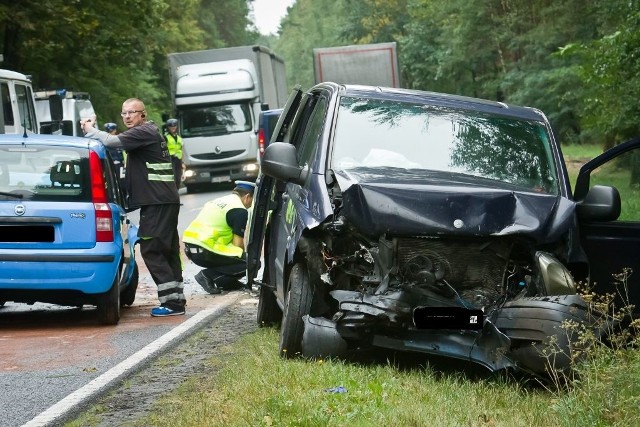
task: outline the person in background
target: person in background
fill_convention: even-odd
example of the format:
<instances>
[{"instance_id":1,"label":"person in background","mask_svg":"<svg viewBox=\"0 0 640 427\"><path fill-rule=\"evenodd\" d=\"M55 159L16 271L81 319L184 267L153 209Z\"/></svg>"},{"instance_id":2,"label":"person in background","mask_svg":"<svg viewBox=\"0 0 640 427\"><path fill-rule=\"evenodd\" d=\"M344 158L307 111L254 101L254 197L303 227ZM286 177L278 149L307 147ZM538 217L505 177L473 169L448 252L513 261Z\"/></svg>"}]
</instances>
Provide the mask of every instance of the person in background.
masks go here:
<instances>
[{"instance_id":1,"label":"person in background","mask_svg":"<svg viewBox=\"0 0 640 427\"><path fill-rule=\"evenodd\" d=\"M171 159L176 186L179 190L182 180L182 138L178 133L178 119L172 118L165 121L166 129L165 136Z\"/></svg>"},{"instance_id":2,"label":"person in background","mask_svg":"<svg viewBox=\"0 0 640 427\"><path fill-rule=\"evenodd\" d=\"M119 177L121 185L124 185L124 176L125 172L124 165L124 150L120 147L113 148L107 147L117 171L117 176ZM117 124L110 122L104 124L104 131L112 135L117 135Z\"/></svg>"},{"instance_id":3,"label":"person in background","mask_svg":"<svg viewBox=\"0 0 640 427\"><path fill-rule=\"evenodd\" d=\"M183 234L183 241L187 257L198 266L205 268L195 275L195 280L202 286L204 290L212 294L220 293L222 289L238 289L242 286L238 280L243 277L246 271L246 256L244 250L244 235L248 217L248 210L253 203L254 183L245 181L235 181L236 185L231 194L216 199L206 203L198 215L189 225Z\"/></svg>"},{"instance_id":4,"label":"person in background","mask_svg":"<svg viewBox=\"0 0 640 427\"><path fill-rule=\"evenodd\" d=\"M139 227L138 232L141 255L158 289L159 306L151 310L151 316L159 317L185 314L185 300L179 237L177 226L180 207L180 198L174 181L168 147L157 126L146 119L147 115L144 103L140 99L131 98L124 101L121 114L126 130L117 135L113 135L95 128L95 118L81 121L81 127L86 137L98 139L106 146L112 148L120 147L127 152L125 184L131 209L140 209Z\"/></svg>"}]
</instances>

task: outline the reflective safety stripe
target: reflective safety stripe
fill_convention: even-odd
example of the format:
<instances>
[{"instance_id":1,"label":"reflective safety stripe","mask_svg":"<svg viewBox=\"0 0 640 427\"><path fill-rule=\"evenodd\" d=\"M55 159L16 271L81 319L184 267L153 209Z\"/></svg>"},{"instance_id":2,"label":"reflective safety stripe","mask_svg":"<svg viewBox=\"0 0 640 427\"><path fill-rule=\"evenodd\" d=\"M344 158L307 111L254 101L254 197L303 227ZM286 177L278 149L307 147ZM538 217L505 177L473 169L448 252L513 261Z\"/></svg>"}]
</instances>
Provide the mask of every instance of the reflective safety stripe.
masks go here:
<instances>
[{"instance_id":1,"label":"reflective safety stripe","mask_svg":"<svg viewBox=\"0 0 640 427\"><path fill-rule=\"evenodd\" d=\"M148 174L148 179L154 181L174 181L173 175L164 175L152 174Z\"/></svg>"},{"instance_id":2,"label":"reflective safety stripe","mask_svg":"<svg viewBox=\"0 0 640 427\"><path fill-rule=\"evenodd\" d=\"M184 285L183 282L172 281L164 283L158 284L158 297L161 304L171 301L185 301L186 299L183 292Z\"/></svg>"},{"instance_id":3,"label":"reflective safety stripe","mask_svg":"<svg viewBox=\"0 0 640 427\"><path fill-rule=\"evenodd\" d=\"M167 170L172 171L172 165L169 161L169 163L151 163L147 162L146 165L149 170L158 170L156 171Z\"/></svg>"},{"instance_id":4,"label":"reflective safety stripe","mask_svg":"<svg viewBox=\"0 0 640 427\"><path fill-rule=\"evenodd\" d=\"M152 181L164 181L169 182L174 181L172 165L171 163L152 163L146 162L146 166L148 170L148 179Z\"/></svg>"},{"instance_id":5,"label":"reflective safety stripe","mask_svg":"<svg viewBox=\"0 0 640 427\"><path fill-rule=\"evenodd\" d=\"M171 282L162 283L157 285L158 287L158 291L160 292L168 290L175 288L178 288L178 282L174 281L169 281Z\"/></svg>"}]
</instances>

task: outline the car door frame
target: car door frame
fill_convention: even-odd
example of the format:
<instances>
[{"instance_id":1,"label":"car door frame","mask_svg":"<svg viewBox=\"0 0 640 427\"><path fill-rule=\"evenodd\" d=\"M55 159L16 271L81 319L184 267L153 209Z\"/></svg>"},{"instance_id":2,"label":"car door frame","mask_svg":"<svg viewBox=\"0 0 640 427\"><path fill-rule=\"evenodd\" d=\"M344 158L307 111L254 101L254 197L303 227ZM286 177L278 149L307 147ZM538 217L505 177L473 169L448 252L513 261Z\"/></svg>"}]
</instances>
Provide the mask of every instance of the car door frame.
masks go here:
<instances>
[{"instance_id":1,"label":"car door frame","mask_svg":"<svg viewBox=\"0 0 640 427\"><path fill-rule=\"evenodd\" d=\"M632 274L625 279L628 290L629 301L618 299L616 303L617 308L630 302L635 305L635 310L636 315L640 314L640 257L636 254L640 253L640 221L591 221L580 218L580 204L585 201L591 187L591 175L598 168L634 150L640 150L640 137L629 140L606 151L583 165L578 173L574 193L574 199L577 204L579 230L581 246L587 256L589 267L589 284L595 292L601 295L607 292L617 292L614 285L616 281L613 275L622 272L624 268L632 268Z\"/></svg>"},{"instance_id":2,"label":"car door frame","mask_svg":"<svg viewBox=\"0 0 640 427\"><path fill-rule=\"evenodd\" d=\"M247 284L250 288L254 283L261 285L270 285L269 281L264 280L270 272L264 271L262 283L255 280L261 265L260 261L270 213L276 205L274 189L277 180L260 172L254 193L253 205L250 214L246 247L247 269ZM284 142L290 128L294 120L296 112L301 102L304 93L300 85L296 85L292 90L274 129L271 142Z\"/></svg>"}]
</instances>

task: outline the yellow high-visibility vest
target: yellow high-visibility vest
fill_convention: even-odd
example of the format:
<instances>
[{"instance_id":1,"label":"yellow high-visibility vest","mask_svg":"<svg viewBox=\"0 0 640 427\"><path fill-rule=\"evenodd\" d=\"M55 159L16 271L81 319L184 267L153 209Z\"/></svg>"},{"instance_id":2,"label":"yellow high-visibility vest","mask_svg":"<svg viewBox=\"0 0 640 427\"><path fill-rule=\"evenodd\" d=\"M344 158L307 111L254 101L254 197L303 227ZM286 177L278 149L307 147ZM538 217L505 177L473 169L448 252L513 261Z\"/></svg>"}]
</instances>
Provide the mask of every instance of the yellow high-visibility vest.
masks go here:
<instances>
[{"instance_id":1,"label":"yellow high-visibility vest","mask_svg":"<svg viewBox=\"0 0 640 427\"><path fill-rule=\"evenodd\" d=\"M242 257L243 249L232 244L233 238L233 233L231 227L227 224L226 215L231 209L238 208L246 209L243 204L240 198L237 194L231 194L206 203L198 215L191 223L183 233L183 242L193 244L215 253L227 256Z\"/></svg>"}]
</instances>

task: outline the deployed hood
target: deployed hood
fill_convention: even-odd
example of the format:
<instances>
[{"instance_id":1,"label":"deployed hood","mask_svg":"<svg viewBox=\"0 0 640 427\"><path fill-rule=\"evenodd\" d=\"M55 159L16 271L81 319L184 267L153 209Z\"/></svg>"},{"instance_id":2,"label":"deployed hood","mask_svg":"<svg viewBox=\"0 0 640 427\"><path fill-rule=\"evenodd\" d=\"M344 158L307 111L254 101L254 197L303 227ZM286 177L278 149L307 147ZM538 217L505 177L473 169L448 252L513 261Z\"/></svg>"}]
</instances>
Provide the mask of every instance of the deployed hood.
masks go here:
<instances>
[{"instance_id":1,"label":"deployed hood","mask_svg":"<svg viewBox=\"0 0 640 427\"><path fill-rule=\"evenodd\" d=\"M333 171L343 195L342 209L335 214L344 216L363 233L372 237L387 233L393 235L410 235L499 236L517 234L525 235L540 243L555 241L568 231L573 224L574 203L565 197L524 190L506 183L465 175L417 170L361 168L357 169Z\"/></svg>"}]
</instances>

